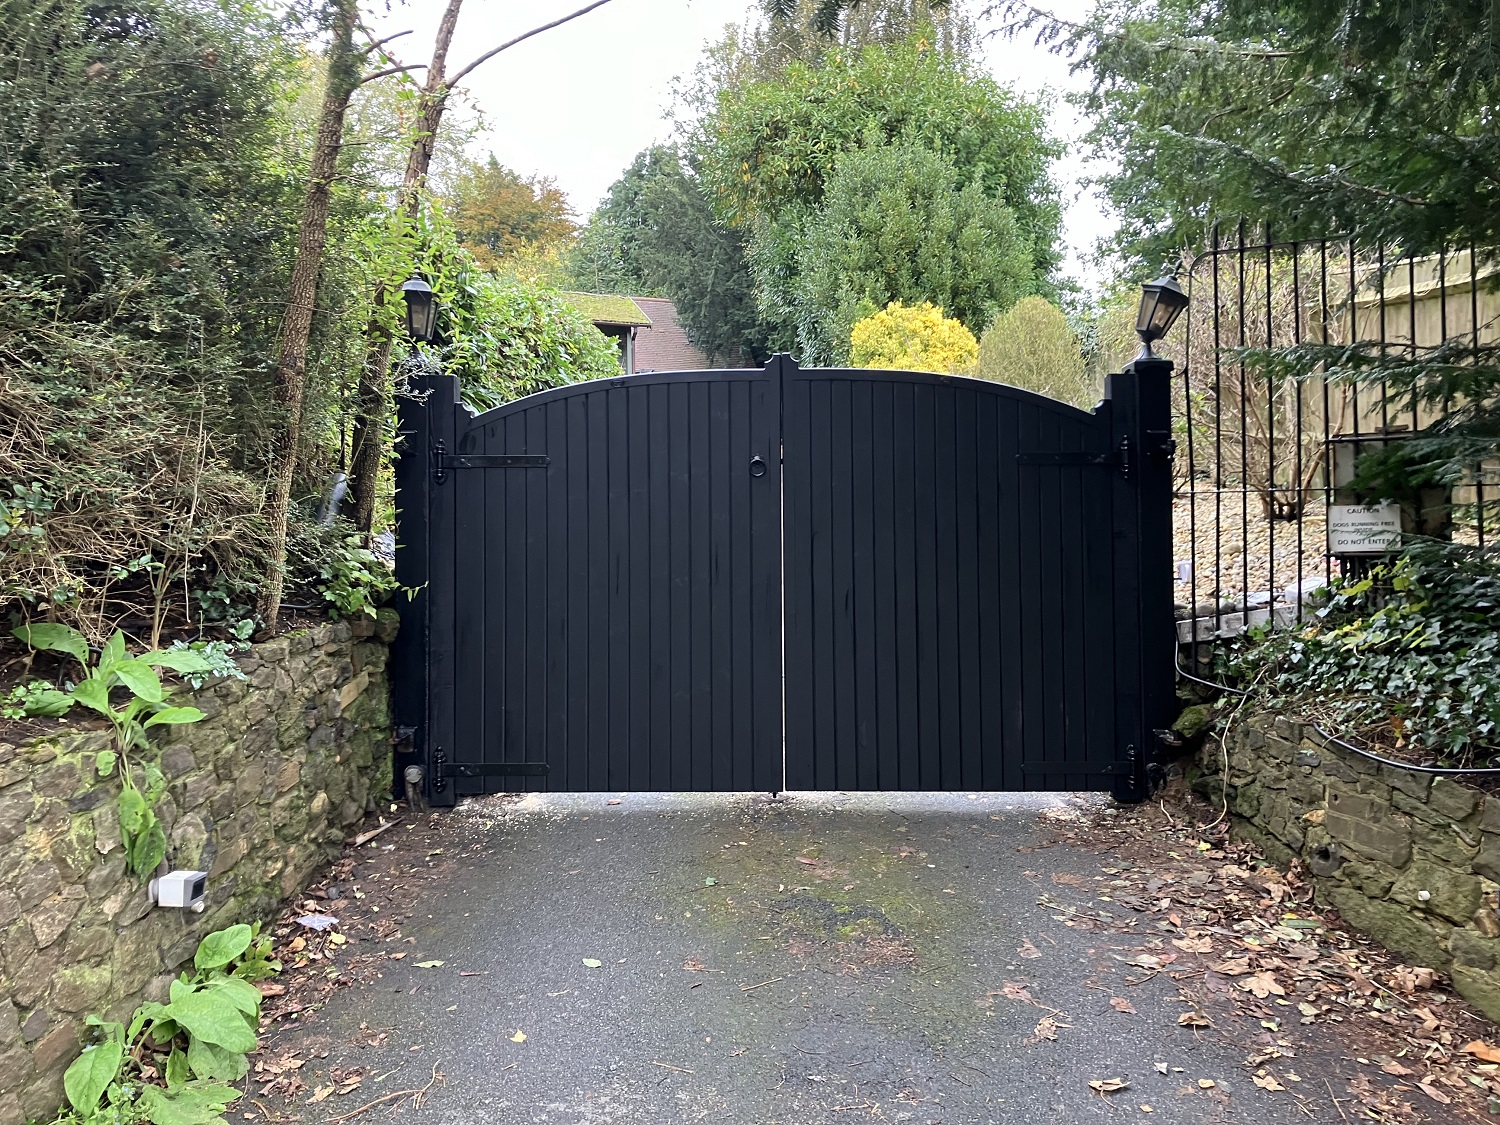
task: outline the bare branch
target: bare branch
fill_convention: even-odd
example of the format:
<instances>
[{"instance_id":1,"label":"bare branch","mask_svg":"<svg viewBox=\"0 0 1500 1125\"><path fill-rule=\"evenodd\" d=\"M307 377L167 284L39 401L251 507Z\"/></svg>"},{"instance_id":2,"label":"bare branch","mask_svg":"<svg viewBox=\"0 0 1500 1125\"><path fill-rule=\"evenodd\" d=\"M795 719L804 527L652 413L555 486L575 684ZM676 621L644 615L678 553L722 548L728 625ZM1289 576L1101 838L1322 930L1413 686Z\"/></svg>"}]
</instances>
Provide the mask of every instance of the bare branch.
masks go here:
<instances>
[{"instance_id":1,"label":"bare branch","mask_svg":"<svg viewBox=\"0 0 1500 1125\"><path fill-rule=\"evenodd\" d=\"M379 40L372 40L364 49L365 54L381 49L386 44L396 39L413 33L409 28L408 30L398 32ZM365 29L367 34L369 29Z\"/></svg>"},{"instance_id":2,"label":"bare branch","mask_svg":"<svg viewBox=\"0 0 1500 1125\"><path fill-rule=\"evenodd\" d=\"M531 37L566 23L610 2L610 0L594 0L593 3L551 22L528 31L498 46L476 58L445 83L450 89L480 65L499 53Z\"/></svg>"},{"instance_id":3,"label":"bare branch","mask_svg":"<svg viewBox=\"0 0 1500 1125\"><path fill-rule=\"evenodd\" d=\"M360 79L358 84L362 85L383 77L411 71L428 69L426 64L414 64L410 65L390 67L373 73Z\"/></svg>"}]
</instances>

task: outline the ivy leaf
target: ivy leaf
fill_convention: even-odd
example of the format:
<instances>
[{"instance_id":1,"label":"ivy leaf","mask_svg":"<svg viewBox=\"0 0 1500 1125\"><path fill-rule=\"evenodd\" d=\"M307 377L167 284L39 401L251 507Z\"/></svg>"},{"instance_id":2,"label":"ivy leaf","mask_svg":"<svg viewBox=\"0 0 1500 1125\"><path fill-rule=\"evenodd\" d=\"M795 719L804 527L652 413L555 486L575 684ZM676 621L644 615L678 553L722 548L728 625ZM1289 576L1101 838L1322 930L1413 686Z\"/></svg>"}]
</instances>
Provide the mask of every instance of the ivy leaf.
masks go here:
<instances>
[{"instance_id":1,"label":"ivy leaf","mask_svg":"<svg viewBox=\"0 0 1500 1125\"><path fill-rule=\"evenodd\" d=\"M117 1077L123 1058L123 1043L117 1038L110 1038L102 1043L86 1047L80 1056L68 1068L64 1076L64 1089L71 1106L87 1118L95 1111L104 1092Z\"/></svg>"},{"instance_id":2,"label":"ivy leaf","mask_svg":"<svg viewBox=\"0 0 1500 1125\"><path fill-rule=\"evenodd\" d=\"M38 623L33 625L19 627L13 630L13 634L36 650L58 652L73 656L84 668L88 667L89 646L82 634L68 626L55 623Z\"/></svg>"},{"instance_id":3,"label":"ivy leaf","mask_svg":"<svg viewBox=\"0 0 1500 1125\"><path fill-rule=\"evenodd\" d=\"M200 943L194 959L195 967L201 971L222 969L248 949L253 938L252 927L247 924L239 924L208 934Z\"/></svg>"}]
</instances>

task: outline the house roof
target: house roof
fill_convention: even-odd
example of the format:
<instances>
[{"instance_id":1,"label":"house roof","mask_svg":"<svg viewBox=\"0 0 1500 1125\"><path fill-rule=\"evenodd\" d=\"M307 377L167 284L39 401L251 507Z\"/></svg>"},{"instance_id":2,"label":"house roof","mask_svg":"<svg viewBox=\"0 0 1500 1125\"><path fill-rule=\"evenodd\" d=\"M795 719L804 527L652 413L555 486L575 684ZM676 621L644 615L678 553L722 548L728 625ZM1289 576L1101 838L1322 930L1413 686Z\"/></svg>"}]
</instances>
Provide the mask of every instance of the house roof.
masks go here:
<instances>
[{"instance_id":1,"label":"house roof","mask_svg":"<svg viewBox=\"0 0 1500 1125\"><path fill-rule=\"evenodd\" d=\"M636 372L701 370L710 367L708 357L690 341L680 322L673 302L665 298L636 297L632 300L650 317L650 328L639 332L636 337L634 368Z\"/></svg>"},{"instance_id":2,"label":"house roof","mask_svg":"<svg viewBox=\"0 0 1500 1125\"><path fill-rule=\"evenodd\" d=\"M650 327L653 322L636 300L626 296L563 291L562 296L568 303L581 311L596 325Z\"/></svg>"}]
</instances>

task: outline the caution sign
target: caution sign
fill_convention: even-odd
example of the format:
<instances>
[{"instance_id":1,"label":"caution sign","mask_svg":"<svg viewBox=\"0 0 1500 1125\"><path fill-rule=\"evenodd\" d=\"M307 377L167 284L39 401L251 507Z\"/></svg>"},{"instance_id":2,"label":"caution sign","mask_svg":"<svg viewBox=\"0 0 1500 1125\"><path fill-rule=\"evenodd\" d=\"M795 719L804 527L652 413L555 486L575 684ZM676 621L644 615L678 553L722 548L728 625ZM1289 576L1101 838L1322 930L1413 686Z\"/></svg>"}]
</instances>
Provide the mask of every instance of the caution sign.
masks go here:
<instances>
[{"instance_id":1,"label":"caution sign","mask_svg":"<svg viewBox=\"0 0 1500 1125\"><path fill-rule=\"evenodd\" d=\"M1334 555L1380 554L1398 547L1401 539L1401 522L1399 505L1395 501L1371 505L1332 505L1327 509L1328 523L1328 551Z\"/></svg>"}]
</instances>

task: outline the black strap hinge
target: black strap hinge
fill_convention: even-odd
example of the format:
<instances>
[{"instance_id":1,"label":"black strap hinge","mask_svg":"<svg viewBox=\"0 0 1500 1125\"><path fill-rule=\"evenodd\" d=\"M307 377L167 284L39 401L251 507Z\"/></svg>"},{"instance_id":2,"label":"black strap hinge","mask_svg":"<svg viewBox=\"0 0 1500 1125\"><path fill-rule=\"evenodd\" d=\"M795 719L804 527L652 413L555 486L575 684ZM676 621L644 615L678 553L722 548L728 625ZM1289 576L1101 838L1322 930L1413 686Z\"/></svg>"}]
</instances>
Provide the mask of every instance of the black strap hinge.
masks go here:
<instances>
[{"instance_id":1,"label":"black strap hinge","mask_svg":"<svg viewBox=\"0 0 1500 1125\"><path fill-rule=\"evenodd\" d=\"M467 469L489 469L536 468L549 466L550 458L543 454L474 454L464 455L447 453L444 441L439 440L434 443L432 451L434 480L438 484L444 483L448 470Z\"/></svg>"}]
</instances>

